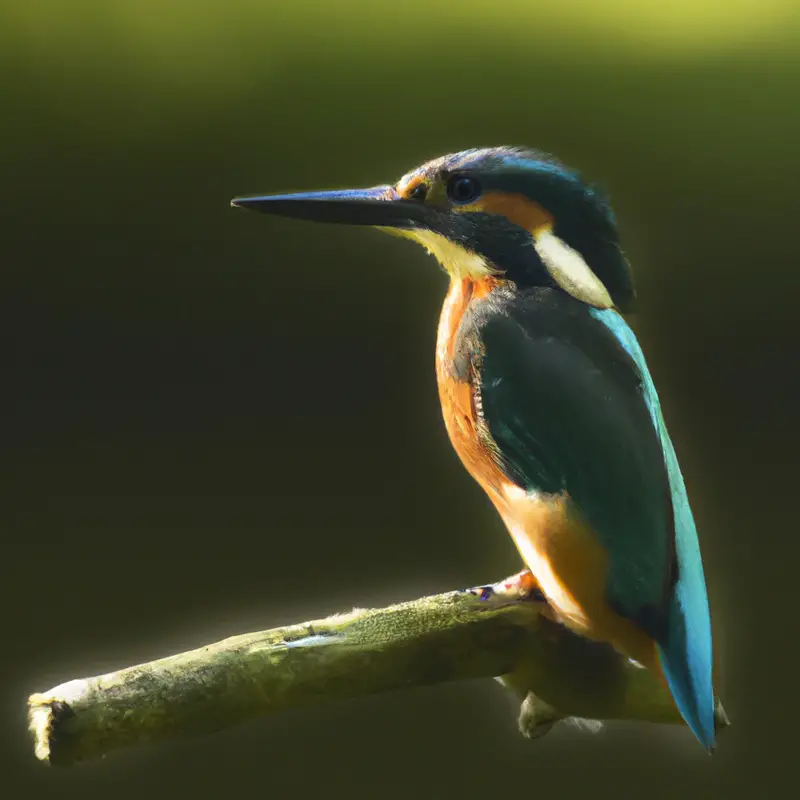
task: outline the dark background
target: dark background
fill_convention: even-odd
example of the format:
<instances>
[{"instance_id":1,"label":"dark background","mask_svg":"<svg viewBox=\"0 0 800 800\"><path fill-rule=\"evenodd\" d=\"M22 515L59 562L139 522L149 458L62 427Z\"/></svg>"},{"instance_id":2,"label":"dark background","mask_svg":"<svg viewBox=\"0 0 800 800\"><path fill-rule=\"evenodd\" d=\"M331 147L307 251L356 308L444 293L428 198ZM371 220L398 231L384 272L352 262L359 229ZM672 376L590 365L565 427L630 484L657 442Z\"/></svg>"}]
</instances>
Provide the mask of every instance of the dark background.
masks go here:
<instances>
[{"instance_id":1,"label":"dark background","mask_svg":"<svg viewBox=\"0 0 800 800\"><path fill-rule=\"evenodd\" d=\"M678 2L403 2L106 2L25 0L0 10L0 228L2 359L2 722L2 795L34 798L299 796L474 797L501 791L516 795L772 796L797 778L796 602L798 337L797 188L800 177L800 20L793 0ZM233 211L227 201L235 194L385 182L441 152L496 143L522 143L553 151L611 191L642 298L636 326L660 391L698 519L722 660L723 696L734 724L709 760L686 730L616 724L597 737L564 728L533 744L516 735L514 705L492 681L424 689L285 713L215 736L128 751L63 772L36 764L24 725L28 693L242 632L500 578L518 568L518 557L488 502L456 461L441 424L432 368L434 335L446 278L422 250L372 231L319 227Z\"/></svg>"}]
</instances>

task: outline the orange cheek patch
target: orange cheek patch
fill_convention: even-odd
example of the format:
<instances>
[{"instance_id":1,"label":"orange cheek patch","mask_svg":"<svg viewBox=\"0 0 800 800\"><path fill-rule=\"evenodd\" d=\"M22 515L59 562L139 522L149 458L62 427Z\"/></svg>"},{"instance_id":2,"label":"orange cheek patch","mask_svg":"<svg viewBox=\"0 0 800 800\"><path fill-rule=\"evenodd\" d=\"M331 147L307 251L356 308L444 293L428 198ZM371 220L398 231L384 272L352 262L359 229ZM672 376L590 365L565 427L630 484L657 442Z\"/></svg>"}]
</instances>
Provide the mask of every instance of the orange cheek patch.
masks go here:
<instances>
[{"instance_id":1,"label":"orange cheek patch","mask_svg":"<svg viewBox=\"0 0 800 800\"><path fill-rule=\"evenodd\" d=\"M460 211L478 211L503 216L513 223L533 233L553 227L554 219L549 212L539 205L520 194L512 194L500 192L489 192L481 197L476 203L462 207Z\"/></svg>"}]
</instances>

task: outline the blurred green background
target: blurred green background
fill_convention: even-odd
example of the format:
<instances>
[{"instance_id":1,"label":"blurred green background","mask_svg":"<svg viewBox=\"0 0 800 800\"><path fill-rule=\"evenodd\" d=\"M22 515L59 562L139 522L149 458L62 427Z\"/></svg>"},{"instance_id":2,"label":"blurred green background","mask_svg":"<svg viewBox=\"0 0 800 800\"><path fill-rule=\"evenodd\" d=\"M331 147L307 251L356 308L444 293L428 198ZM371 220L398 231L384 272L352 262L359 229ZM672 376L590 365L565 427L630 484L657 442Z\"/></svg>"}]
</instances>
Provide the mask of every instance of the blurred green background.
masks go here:
<instances>
[{"instance_id":1,"label":"blurred green background","mask_svg":"<svg viewBox=\"0 0 800 800\"><path fill-rule=\"evenodd\" d=\"M195 0L19 0L0 9L0 246L3 341L3 521L2 794L14 798L210 798L261 795L451 798L501 792L521 796L769 797L800 775L796 753L795 603L798 368L796 239L800 172L800 9L796 0L430 2ZM372 231L319 227L236 212L227 203L236 194L383 182L444 151L497 143L525 144L553 151L611 192L638 281L642 308L635 323L658 383L699 522L722 661L723 695L734 724L710 760L686 731L616 723L596 737L566 727L533 744L516 735L514 705L492 681L419 690L288 713L211 737L124 752L66 773L36 765L25 733L24 702L29 692L201 644L229 634L496 579L518 568L518 558L488 502L457 463L441 424L432 368L434 333L446 279L423 250Z\"/></svg>"}]
</instances>

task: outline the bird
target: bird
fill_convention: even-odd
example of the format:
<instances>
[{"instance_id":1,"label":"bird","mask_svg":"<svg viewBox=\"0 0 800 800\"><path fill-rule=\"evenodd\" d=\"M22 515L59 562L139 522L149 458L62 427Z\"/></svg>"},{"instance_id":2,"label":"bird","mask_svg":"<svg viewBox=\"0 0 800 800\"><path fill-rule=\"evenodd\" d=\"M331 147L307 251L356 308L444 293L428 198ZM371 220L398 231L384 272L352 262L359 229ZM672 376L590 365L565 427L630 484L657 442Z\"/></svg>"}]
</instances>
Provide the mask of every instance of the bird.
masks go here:
<instances>
[{"instance_id":1,"label":"bird","mask_svg":"<svg viewBox=\"0 0 800 800\"><path fill-rule=\"evenodd\" d=\"M431 160L405 174L398 182L369 188L239 197L231 201L234 206L280 216L331 223L371 226L418 242L436 258L450 278L436 337L436 377L445 426L456 454L495 506L525 565L561 623L577 634L608 644L656 674L666 684L681 715L700 743L711 753L715 737L711 621L700 545L683 477L641 346L624 316L634 311L636 298L632 269L621 247L616 218L606 194L552 155L524 147L473 148Z\"/></svg>"}]
</instances>

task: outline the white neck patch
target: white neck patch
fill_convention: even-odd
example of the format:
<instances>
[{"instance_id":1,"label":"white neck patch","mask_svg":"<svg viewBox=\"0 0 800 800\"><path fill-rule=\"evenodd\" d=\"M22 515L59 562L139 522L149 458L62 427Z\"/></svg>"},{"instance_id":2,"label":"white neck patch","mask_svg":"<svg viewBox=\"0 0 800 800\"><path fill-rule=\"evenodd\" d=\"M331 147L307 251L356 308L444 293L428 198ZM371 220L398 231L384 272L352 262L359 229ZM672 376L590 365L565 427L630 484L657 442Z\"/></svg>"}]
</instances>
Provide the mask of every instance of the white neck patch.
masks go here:
<instances>
[{"instance_id":1,"label":"white neck patch","mask_svg":"<svg viewBox=\"0 0 800 800\"><path fill-rule=\"evenodd\" d=\"M548 229L534 233L534 246L542 262L551 276L563 290L576 299L593 307L604 309L613 307L614 303L605 287L581 255Z\"/></svg>"}]
</instances>

